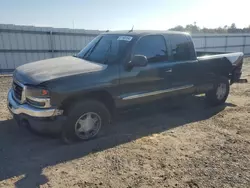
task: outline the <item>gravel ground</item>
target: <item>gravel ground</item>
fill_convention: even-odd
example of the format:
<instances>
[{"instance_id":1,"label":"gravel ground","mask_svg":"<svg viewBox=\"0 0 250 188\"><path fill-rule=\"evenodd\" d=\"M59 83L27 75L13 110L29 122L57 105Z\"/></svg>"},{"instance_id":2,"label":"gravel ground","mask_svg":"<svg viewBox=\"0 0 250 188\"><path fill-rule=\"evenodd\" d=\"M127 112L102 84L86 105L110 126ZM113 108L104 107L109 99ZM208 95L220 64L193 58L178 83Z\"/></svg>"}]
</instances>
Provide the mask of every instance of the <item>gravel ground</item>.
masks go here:
<instances>
[{"instance_id":1,"label":"gravel ground","mask_svg":"<svg viewBox=\"0 0 250 188\"><path fill-rule=\"evenodd\" d=\"M0 77L0 102L2 107L0 111L0 187L71 187L113 187L117 188L148 187L188 187L192 188L203 187L250 187L250 83L244 84L236 84L232 86L230 96L225 105L218 107L209 107L204 101L204 96L192 97L177 108L171 109L165 105L160 106L155 104L148 107L143 110L137 110L119 115L117 125L109 136L82 143L71 145L62 145L58 139L33 135L25 129L17 126L8 112L6 105L6 95L11 82L11 77ZM250 79L250 64L246 58L243 77Z\"/></svg>"}]
</instances>

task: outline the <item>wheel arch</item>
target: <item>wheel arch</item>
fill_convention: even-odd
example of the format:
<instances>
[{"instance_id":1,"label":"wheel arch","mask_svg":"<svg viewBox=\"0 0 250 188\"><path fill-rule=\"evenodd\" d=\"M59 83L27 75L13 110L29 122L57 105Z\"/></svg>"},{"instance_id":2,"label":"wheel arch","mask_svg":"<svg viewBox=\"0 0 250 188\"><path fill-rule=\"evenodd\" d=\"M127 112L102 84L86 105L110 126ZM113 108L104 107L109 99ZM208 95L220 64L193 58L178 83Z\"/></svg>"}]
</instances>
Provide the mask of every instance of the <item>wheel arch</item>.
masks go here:
<instances>
[{"instance_id":1,"label":"wheel arch","mask_svg":"<svg viewBox=\"0 0 250 188\"><path fill-rule=\"evenodd\" d=\"M94 90L96 91L91 91L84 93L79 94L67 97L67 98L63 100L61 107L61 110L62 108L67 115L68 111L72 105L73 104L74 104L78 101L86 100L89 99L96 100L103 103L107 108L110 112L111 115L114 115L116 105L115 104L114 98L112 97L111 93L105 90Z\"/></svg>"}]
</instances>

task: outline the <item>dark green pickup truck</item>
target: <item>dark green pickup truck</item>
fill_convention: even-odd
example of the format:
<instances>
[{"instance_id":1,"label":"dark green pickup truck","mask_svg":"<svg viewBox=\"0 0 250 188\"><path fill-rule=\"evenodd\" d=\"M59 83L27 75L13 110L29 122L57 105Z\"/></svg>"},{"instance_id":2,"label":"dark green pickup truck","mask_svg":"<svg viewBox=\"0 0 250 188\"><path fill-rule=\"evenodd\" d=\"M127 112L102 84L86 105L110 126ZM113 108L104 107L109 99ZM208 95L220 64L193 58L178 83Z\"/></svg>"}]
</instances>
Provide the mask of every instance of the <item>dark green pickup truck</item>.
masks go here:
<instances>
[{"instance_id":1,"label":"dark green pickup truck","mask_svg":"<svg viewBox=\"0 0 250 188\"><path fill-rule=\"evenodd\" d=\"M8 107L19 125L25 125L36 131L43 132L60 132L65 141L74 140L88 140L108 130L113 116L118 108L127 108L135 105L168 97L189 95L205 93L208 101L211 105L219 105L225 102L229 93L230 84L241 81L241 71L243 63L243 52L211 55L204 52L196 52L190 34L175 32L157 32L127 31L125 32L110 32L99 35L82 50L77 55L44 60L23 65L17 68L13 75L13 86L8 93Z\"/></svg>"}]
</instances>

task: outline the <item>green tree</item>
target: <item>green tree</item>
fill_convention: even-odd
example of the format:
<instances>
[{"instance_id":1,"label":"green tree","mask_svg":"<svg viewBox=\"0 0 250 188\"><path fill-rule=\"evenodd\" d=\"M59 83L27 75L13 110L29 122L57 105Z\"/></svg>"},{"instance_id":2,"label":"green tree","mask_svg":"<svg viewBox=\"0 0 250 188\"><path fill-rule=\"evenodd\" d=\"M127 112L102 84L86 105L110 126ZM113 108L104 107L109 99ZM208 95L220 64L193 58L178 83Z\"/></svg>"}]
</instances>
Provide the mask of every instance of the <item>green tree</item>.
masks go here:
<instances>
[{"instance_id":1,"label":"green tree","mask_svg":"<svg viewBox=\"0 0 250 188\"><path fill-rule=\"evenodd\" d=\"M229 26L225 25L224 27L213 28L201 28L196 25L196 22L192 23L194 24L189 24L184 27L180 25L177 26L173 28L172 28L168 30L177 31L183 31L191 33L250 33L250 24L248 27L242 28L237 28L236 24L234 23L233 23Z\"/></svg>"}]
</instances>

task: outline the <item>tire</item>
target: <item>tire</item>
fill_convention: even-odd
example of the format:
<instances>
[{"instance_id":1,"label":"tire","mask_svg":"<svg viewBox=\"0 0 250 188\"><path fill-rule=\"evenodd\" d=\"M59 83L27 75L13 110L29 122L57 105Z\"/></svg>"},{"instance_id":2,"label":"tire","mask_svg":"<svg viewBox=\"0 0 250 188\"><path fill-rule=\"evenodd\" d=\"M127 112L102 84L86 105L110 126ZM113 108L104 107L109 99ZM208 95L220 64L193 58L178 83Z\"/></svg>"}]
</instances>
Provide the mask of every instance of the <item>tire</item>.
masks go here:
<instances>
[{"instance_id":1,"label":"tire","mask_svg":"<svg viewBox=\"0 0 250 188\"><path fill-rule=\"evenodd\" d=\"M69 110L68 113L68 117L65 123L62 128L62 139L64 143L69 144L73 142L80 141L84 141L92 139L96 137L97 136L104 135L108 130L110 126L111 118L110 112L109 111L104 104L98 101L90 99L79 103L74 104ZM90 120L87 119L89 118Z\"/></svg>"},{"instance_id":2,"label":"tire","mask_svg":"<svg viewBox=\"0 0 250 188\"><path fill-rule=\"evenodd\" d=\"M215 106L223 104L227 99L229 94L230 88L229 82L228 78L224 77L220 76L222 77L219 77L214 85L214 89L206 93L206 98L209 104L213 106Z\"/></svg>"}]
</instances>

